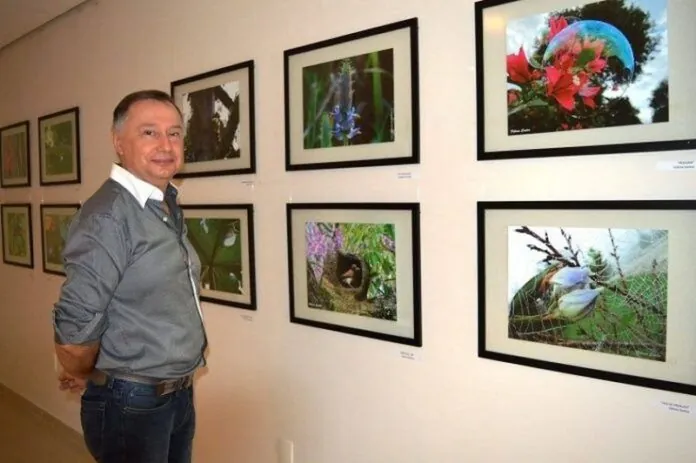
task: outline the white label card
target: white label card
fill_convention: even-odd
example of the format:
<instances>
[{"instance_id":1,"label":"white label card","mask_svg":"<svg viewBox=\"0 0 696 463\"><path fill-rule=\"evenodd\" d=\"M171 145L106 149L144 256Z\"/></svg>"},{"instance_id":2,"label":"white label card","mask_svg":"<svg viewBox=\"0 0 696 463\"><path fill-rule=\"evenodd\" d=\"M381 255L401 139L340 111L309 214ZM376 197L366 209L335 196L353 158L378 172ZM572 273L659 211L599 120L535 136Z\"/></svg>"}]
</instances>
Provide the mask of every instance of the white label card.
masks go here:
<instances>
[{"instance_id":1,"label":"white label card","mask_svg":"<svg viewBox=\"0 0 696 463\"><path fill-rule=\"evenodd\" d=\"M665 171L671 170L675 171L694 170L696 169L696 160L677 160L675 161L664 161L658 162L657 169Z\"/></svg>"},{"instance_id":2,"label":"white label card","mask_svg":"<svg viewBox=\"0 0 696 463\"><path fill-rule=\"evenodd\" d=\"M664 407L667 411L674 412L687 415L691 415L692 411L691 410L691 405L685 404L681 404L673 402L667 401L660 401L660 405Z\"/></svg>"}]
</instances>

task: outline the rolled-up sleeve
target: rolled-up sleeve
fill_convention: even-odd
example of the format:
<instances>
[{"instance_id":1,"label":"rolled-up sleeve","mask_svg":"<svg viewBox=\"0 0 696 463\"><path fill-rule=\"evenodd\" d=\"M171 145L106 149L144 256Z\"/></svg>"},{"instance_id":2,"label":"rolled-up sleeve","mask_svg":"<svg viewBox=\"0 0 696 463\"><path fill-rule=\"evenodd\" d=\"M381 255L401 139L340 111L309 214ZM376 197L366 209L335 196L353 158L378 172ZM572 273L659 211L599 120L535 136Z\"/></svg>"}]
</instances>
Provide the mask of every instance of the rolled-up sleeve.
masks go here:
<instances>
[{"instance_id":1,"label":"rolled-up sleeve","mask_svg":"<svg viewBox=\"0 0 696 463\"><path fill-rule=\"evenodd\" d=\"M128 262L128 243L123 228L124 224L107 214L90 214L78 218L73 224L66 240L63 255L66 278L57 301L53 309L54 336L56 343L78 345L98 341L108 325L106 310L120 281Z\"/></svg>"}]
</instances>

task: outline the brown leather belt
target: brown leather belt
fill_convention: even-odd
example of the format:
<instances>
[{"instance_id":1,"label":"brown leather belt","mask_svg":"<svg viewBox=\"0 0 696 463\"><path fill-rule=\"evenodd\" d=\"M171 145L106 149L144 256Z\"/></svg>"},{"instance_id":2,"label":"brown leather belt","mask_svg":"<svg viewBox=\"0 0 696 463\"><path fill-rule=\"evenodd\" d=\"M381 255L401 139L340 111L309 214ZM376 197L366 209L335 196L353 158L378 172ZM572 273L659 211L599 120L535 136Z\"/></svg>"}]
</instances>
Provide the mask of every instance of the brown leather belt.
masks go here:
<instances>
[{"instance_id":1,"label":"brown leather belt","mask_svg":"<svg viewBox=\"0 0 696 463\"><path fill-rule=\"evenodd\" d=\"M176 391L190 387L193 383L193 375L188 375L180 378L168 379L158 379L135 374L115 373L108 373L95 369L90 377L91 381L96 385L101 386L108 384L110 378L122 380L156 387L156 393L159 397Z\"/></svg>"}]
</instances>

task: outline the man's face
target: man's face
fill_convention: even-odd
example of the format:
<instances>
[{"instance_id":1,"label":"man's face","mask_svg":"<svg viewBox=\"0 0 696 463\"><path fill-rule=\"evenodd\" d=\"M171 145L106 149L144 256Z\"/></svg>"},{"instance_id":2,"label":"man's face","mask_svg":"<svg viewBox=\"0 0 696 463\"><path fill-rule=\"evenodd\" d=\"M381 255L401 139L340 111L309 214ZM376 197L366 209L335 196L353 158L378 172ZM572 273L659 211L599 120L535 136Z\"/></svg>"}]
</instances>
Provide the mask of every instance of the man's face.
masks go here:
<instances>
[{"instance_id":1,"label":"man's face","mask_svg":"<svg viewBox=\"0 0 696 463\"><path fill-rule=\"evenodd\" d=\"M182 166L183 160L183 132L182 121L176 108L168 103L152 100L143 100L132 105L129 110L125 121L119 129L113 135L113 140L116 151L120 156L123 167L141 179L154 185L163 190Z\"/></svg>"}]
</instances>

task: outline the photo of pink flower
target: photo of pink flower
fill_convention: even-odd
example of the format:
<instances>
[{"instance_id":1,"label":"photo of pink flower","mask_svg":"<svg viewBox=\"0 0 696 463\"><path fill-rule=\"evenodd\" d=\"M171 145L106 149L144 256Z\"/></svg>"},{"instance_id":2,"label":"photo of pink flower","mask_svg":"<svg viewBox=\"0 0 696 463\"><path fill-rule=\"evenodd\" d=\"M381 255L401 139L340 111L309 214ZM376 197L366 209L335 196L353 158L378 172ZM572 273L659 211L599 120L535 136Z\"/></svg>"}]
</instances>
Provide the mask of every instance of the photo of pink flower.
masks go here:
<instances>
[{"instance_id":1,"label":"photo of pink flower","mask_svg":"<svg viewBox=\"0 0 696 463\"><path fill-rule=\"evenodd\" d=\"M606 0L577 7L523 18L509 22L506 29L507 51L506 61L507 79L508 135L514 135L664 122L669 121L666 0Z\"/></svg>"}]
</instances>

